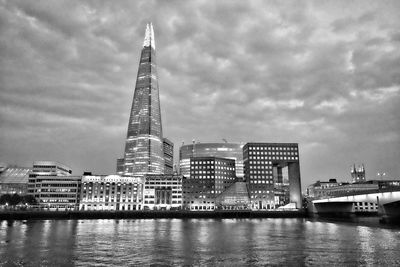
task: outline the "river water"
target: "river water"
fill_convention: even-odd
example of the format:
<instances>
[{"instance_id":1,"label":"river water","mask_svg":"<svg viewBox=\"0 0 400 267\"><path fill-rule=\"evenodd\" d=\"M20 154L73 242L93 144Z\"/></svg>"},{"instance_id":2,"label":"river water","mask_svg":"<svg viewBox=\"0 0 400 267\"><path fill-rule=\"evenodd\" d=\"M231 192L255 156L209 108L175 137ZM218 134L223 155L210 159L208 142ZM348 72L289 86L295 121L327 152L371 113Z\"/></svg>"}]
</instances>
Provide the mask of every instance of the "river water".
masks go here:
<instances>
[{"instance_id":1,"label":"river water","mask_svg":"<svg viewBox=\"0 0 400 267\"><path fill-rule=\"evenodd\" d=\"M168 266L172 265L205 266L253 266L276 265L295 266L314 265L345 266L343 265L400 266L400 227L389 227L376 224L362 225L350 222L333 222L304 219L162 219L132 220L59 220L25 221L0 221L0 266L147 266L152 264Z\"/></svg>"}]
</instances>

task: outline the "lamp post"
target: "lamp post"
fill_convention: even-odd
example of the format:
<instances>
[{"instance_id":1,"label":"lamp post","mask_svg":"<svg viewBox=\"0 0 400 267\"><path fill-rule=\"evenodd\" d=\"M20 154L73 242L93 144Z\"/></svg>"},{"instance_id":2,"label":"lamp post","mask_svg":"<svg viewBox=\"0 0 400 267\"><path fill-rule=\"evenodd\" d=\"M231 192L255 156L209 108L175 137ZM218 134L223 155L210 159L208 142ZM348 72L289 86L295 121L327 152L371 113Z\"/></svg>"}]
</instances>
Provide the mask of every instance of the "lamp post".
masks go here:
<instances>
[{"instance_id":1,"label":"lamp post","mask_svg":"<svg viewBox=\"0 0 400 267\"><path fill-rule=\"evenodd\" d=\"M384 172L378 172L377 175L378 176L380 177L380 181L381 180L383 179L381 178L387 174Z\"/></svg>"}]
</instances>

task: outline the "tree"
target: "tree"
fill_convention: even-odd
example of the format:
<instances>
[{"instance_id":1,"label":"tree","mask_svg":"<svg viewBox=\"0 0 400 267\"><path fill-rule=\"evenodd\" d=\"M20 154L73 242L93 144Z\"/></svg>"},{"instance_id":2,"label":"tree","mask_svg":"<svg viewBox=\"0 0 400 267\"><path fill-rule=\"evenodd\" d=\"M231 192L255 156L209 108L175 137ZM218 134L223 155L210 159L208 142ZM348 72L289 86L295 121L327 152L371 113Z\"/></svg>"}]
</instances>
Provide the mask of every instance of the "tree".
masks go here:
<instances>
[{"instance_id":1,"label":"tree","mask_svg":"<svg viewBox=\"0 0 400 267\"><path fill-rule=\"evenodd\" d=\"M26 203L30 205L36 205L37 203L37 202L36 198L31 195L26 195L22 197L22 202L25 203Z\"/></svg>"},{"instance_id":2,"label":"tree","mask_svg":"<svg viewBox=\"0 0 400 267\"><path fill-rule=\"evenodd\" d=\"M0 198L0 205L6 205L7 202L10 206L11 199L11 195L9 194L3 194L5 195L1 195Z\"/></svg>"},{"instance_id":3,"label":"tree","mask_svg":"<svg viewBox=\"0 0 400 267\"><path fill-rule=\"evenodd\" d=\"M13 206L18 205L21 201L22 200L21 196L20 196L17 194L13 194L11 197L10 202L9 204Z\"/></svg>"}]
</instances>

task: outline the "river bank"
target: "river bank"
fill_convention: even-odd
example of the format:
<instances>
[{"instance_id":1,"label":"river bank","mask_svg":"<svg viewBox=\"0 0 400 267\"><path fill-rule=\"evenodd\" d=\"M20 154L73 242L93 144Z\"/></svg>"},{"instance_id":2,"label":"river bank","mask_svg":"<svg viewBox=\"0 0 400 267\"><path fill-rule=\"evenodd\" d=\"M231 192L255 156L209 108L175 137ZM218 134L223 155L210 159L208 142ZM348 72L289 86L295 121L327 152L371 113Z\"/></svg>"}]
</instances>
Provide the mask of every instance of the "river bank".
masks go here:
<instances>
[{"instance_id":1,"label":"river bank","mask_svg":"<svg viewBox=\"0 0 400 267\"><path fill-rule=\"evenodd\" d=\"M234 211L204 211L200 212L186 211L0 211L0 220L23 220L46 219L146 219L169 218L304 218L308 217L307 212L303 211Z\"/></svg>"}]
</instances>

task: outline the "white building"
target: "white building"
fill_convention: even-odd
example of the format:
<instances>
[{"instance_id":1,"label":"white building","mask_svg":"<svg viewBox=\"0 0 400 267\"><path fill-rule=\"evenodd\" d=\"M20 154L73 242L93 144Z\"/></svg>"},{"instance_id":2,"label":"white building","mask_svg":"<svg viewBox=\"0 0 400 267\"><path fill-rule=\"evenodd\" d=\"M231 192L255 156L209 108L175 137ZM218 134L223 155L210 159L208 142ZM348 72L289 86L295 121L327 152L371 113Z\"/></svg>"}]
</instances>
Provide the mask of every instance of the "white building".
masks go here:
<instances>
[{"instance_id":1,"label":"white building","mask_svg":"<svg viewBox=\"0 0 400 267\"><path fill-rule=\"evenodd\" d=\"M128 211L141 209L142 194L144 179L140 177L122 177L118 175L102 175L100 176L91 175L82 177L82 184L80 200L80 210L117 210Z\"/></svg>"},{"instance_id":2,"label":"white building","mask_svg":"<svg viewBox=\"0 0 400 267\"><path fill-rule=\"evenodd\" d=\"M182 205L182 180L181 176L174 175L168 174L162 175L150 174L145 176L145 182L143 196L143 209L148 210L159 210L181 209Z\"/></svg>"}]
</instances>

